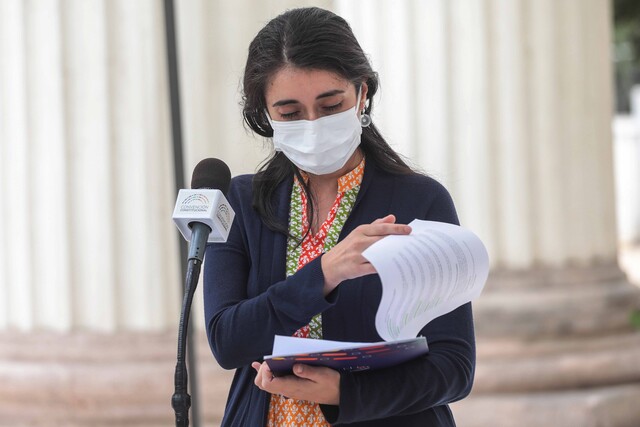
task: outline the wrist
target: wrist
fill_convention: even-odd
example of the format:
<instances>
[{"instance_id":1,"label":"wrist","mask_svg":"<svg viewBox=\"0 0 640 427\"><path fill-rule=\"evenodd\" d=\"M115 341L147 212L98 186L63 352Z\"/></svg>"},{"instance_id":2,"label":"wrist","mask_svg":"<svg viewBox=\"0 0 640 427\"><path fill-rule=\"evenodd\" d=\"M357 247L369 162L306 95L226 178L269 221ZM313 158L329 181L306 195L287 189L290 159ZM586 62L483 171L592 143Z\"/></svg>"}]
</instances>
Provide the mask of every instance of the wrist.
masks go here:
<instances>
[{"instance_id":1,"label":"wrist","mask_svg":"<svg viewBox=\"0 0 640 427\"><path fill-rule=\"evenodd\" d=\"M329 265L329 261L325 253L321 258L321 267L324 278L324 282L323 293L325 296L332 292L336 288L341 281L333 276L331 269Z\"/></svg>"}]
</instances>

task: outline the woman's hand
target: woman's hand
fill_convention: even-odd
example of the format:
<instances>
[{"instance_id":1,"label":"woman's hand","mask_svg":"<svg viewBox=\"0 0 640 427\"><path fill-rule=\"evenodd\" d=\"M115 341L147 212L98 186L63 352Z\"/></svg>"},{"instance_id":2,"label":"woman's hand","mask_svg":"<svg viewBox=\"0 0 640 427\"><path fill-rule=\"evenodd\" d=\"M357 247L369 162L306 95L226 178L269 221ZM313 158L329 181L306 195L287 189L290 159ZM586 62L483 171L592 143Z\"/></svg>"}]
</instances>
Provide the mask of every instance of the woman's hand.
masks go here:
<instances>
[{"instance_id":1,"label":"woman's hand","mask_svg":"<svg viewBox=\"0 0 640 427\"><path fill-rule=\"evenodd\" d=\"M322 268L325 279L324 295L328 294L343 281L375 273L375 269L362 255L363 251L379 240L389 235L408 235L412 231L409 225L395 224L395 215L388 215L369 224L360 225L355 229L343 240L322 256L321 261Z\"/></svg>"},{"instance_id":2,"label":"woman's hand","mask_svg":"<svg viewBox=\"0 0 640 427\"><path fill-rule=\"evenodd\" d=\"M253 361L252 366L257 372L255 383L259 388L272 394L280 394L290 398L309 401L322 404L339 405L340 393L339 387L340 381L340 374L335 370L328 368L297 364L293 368L294 375L289 375L281 377L274 377L266 362L261 363Z\"/></svg>"}]
</instances>

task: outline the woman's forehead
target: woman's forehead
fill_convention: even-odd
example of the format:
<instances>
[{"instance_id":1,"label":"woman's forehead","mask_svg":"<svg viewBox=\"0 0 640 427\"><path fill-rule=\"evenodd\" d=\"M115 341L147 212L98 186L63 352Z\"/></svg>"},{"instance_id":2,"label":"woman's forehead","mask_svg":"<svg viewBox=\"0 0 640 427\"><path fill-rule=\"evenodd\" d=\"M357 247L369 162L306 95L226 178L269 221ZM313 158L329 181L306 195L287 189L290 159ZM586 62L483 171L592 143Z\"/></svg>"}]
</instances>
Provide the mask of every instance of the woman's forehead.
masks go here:
<instances>
[{"instance_id":1,"label":"woman's forehead","mask_svg":"<svg viewBox=\"0 0 640 427\"><path fill-rule=\"evenodd\" d=\"M346 92L353 84L347 79L332 71L315 69L307 69L292 67L284 67L277 71L269 81L265 91L265 96L268 102L286 98L296 99L301 98L314 98L318 95L333 90L342 90Z\"/></svg>"}]
</instances>

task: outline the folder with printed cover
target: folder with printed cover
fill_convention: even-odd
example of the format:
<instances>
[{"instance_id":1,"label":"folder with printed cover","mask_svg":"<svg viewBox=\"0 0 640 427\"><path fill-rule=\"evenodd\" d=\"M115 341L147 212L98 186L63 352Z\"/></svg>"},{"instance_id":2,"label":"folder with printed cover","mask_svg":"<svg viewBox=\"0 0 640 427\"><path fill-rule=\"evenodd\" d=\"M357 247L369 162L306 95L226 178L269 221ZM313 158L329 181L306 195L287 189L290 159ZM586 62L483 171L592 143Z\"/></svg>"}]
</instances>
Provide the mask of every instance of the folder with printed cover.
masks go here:
<instances>
[{"instance_id":1,"label":"folder with printed cover","mask_svg":"<svg viewBox=\"0 0 640 427\"><path fill-rule=\"evenodd\" d=\"M266 356L265 360L275 376L280 376L290 374L294 365L299 363L308 365L329 367L341 371L352 372L379 369L396 365L411 360L427 353L428 347L425 337L421 337L387 342L367 343L355 343L276 336L273 355Z\"/></svg>"}]
</instances>

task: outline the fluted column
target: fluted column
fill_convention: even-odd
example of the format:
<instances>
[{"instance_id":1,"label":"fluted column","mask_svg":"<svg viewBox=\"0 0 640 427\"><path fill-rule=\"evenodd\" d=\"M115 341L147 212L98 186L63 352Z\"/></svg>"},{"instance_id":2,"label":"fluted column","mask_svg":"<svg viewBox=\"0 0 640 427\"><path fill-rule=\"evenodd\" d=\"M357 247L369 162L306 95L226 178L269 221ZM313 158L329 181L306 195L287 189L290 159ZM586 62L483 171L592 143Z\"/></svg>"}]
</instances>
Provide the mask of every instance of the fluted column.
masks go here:
<instances>
[{"instance_id":1,"label":"fluted column","mask_svg":"<svg viewBox=\"0 0 640 427\"><path fill-rule=\"evenodd\" d=\"M0 242L0 268L0 295L0 323L4 330L12 324L22 328L30 328L33 323L32 306L30 302L32 295L32 282L28 256L31 252L24 230L28 230L31 222L23 209L28 205L29 194L26 190L29 184L27 171L28 153L26 141L27 136L25 87L26 89L26 53L24 49L26 42L23 29L24 13L22 2L16 1L0 2L0 46L2 57L0 71L0 160L2 164L0 176L2 199L11 201L12 208L5 202L1 203L0 215L2 216Z\"/></svg>"},{"instance_id":2,"label":"fluted column","mask_svg":"<svg viewBox=\"0 0 640 427\"><path fill-rule=\"evenodd\" d=\"M609 2L604 0L576 1L515 1L505 0L463 1L354 2L337 0L337 8L350 22L381 75L382 85L374 117L393 145L429 173L442 180L453 193L463 222L479 232L490 249L494 266L510 268L529 268L535 265L563 265L568 262L589 263L595 258L613 260L616 252L615 221L610 127L611 95L609 88ZM575 191L577 187L593 191Z\"/></svg>"},{"instance_id":3,"label":"fluted column","mask_svg":"<svg viewBox=\"0 0 640 427\"><path fill-rule=\"evenodd\" d=\"M66 90L66 114L63 122L67 133L68 170L70 198L78 203L81 209L74 209L75 204L70 204L69 221L73 229L69 253L73 264L72 273L73 283L83 285L75 287L75 295L71 298L77 323L96 330L115 330L117 315L115 308L116 303L114 258L116 238L111 217L100 214L96 217L88 214L88 209L98 212L109 213L112 204L113 186L111 180L112 155L111 150L112 137L109 122L109 97L107 57L108 41L106 27L105 5L101 3L81 1L67 1L67 8L61 23L65 29L63 42L66 58L66 76L62 83Z\"/></svg>"},{"instance_id":4,"label":"fluted column","mask_svg":"<svg viewBox=\"0 0 640 427\"><path fill-rule=\"evenodd\" d=\"M9 0L0 3L0 86L0 106L0 177L2 182L0 292L0 328L24 331L45 330L65 332L73 331L164 330L175 325L180 299L176 233L170 221L174 195L166 92L163 4L154 1L52 0L28 2Z\"/></svg>"}]
</instances>

